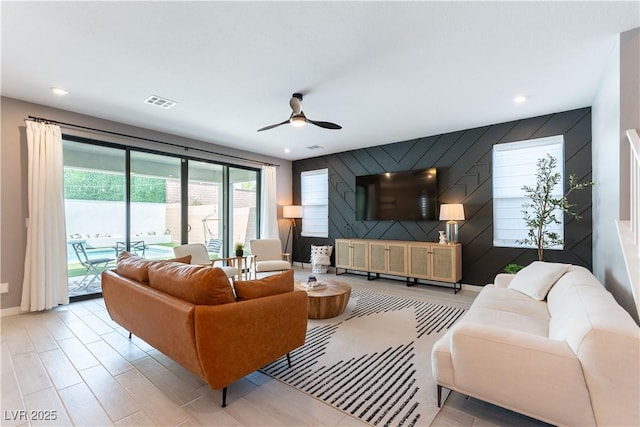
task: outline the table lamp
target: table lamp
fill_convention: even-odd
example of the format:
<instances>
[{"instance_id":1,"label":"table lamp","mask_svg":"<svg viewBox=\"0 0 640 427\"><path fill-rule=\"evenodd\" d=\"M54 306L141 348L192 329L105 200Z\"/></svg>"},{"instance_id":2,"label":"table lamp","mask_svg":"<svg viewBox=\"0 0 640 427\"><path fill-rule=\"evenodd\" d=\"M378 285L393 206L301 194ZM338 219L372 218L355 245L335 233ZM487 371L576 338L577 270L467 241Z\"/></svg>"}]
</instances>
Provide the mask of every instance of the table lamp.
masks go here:
<instances>
[{"instance_id":1,"label":"table lamp","mask_svg":"<svg viewBox=\"0 0 640 427\"><path fill-rule=\"evenodd\" d=\"M447 242L450 244L456 244L458 241L458 225L457 221L465 219L463 205L461 204L442 204L440 207L440 214L439 219L447 221L446 226L446 232Z\"/></svg>"}]
</instances>

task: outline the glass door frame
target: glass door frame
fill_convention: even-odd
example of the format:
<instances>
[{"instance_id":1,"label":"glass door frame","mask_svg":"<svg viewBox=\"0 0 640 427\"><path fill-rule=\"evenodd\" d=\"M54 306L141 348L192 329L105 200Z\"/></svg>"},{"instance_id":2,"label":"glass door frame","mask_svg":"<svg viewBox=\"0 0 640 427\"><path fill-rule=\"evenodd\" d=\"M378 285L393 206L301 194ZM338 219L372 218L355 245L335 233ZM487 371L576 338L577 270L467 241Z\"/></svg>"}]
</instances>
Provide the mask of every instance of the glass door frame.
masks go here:
<instances>
[{"instance_id":1,"label":"glass door frame","mask_svg":"<svg viewBox=\"0 0 640 427\"><path fill-rule=\"evenodd\" d=\"M233 213L230 204L230 168L246 170L256 173L256 205L258 208L256 211L256 238L260 238L260 227L261 221L260 208L262 189L261 185L262 179L261 169L235 164L188 156L181 156L182 160L182 166L181 170L182 180L182 210L181 214L183 219L181 237L181 244L188 244L189 225L188 222L188 204L183 201L188 201L189 169L189 161L205 162L210 164L222 166L222 186L223 190L222 205L223 219L222 223L223 253L223 257L231 256L231 249L234 243L231 239L231 235L230 218Z\"/></svg>"}]
</instances>

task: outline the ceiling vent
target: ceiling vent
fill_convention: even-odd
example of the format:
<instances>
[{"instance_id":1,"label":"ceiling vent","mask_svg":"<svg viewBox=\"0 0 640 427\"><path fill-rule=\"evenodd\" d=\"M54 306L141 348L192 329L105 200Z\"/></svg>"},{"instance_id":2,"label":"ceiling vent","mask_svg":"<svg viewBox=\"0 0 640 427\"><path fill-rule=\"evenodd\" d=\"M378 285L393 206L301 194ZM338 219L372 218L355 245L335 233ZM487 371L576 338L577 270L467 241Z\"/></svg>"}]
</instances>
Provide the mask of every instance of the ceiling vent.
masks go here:
<instances>
[{"instance_id":1,"label":"ceiling vent","mask_svg":"<svg viewBox=\"0 0 640 427\"><path fill-rule=\"evenodd\" d=\"M164 109L168 109L176 105L178 103L165 98L164 98L154 95L149 96L144 102L148 104L156 106Z\"/></svg>"},{"instance_id":2,"label":"ceiling vent","mask_svg":"<svg viewBox=\"0 0 640 427\"><path fill-rule=\"evenodd\" d=\"M324 148L324 147L317 145L313 145L311 146L307 146L306 148L311 150L315 150Z\"/></svg>"}]
</instances>

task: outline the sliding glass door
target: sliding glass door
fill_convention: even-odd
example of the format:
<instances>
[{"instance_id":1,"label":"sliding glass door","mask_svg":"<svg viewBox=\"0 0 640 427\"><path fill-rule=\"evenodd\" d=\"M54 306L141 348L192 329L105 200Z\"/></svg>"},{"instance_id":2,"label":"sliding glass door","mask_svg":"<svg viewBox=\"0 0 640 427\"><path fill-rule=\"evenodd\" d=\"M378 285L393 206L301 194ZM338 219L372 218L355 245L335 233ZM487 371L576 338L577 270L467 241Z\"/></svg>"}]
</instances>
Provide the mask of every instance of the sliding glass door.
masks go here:
<instances>
[{"instance_id":1,"label":"sliding glass door","mask_svg":"<svg viewBox=\"0 0 640 427\"><path fill-rule=\"evenodd\" d=\"M236 243L241 243L248 247L249 241L257 238L258 222L258 216L257 207L259 206L258 199L258 171L233 167L229 167L229 182L228 186L229 202L229 223L230 237L228 241L229 253L233 253L233 245Z\"/></svg>"},{"instance_id":2,"label":"sliding glass door","mask_svg":"<svg viewBox=\"0 0 640 427\"><path fill-rule=\"evenodd\" d=\"M65 193L68 268L70 296L77 297L101 293L100 272L115 266L118 255L125 250L150 259L167 259L173 257L173 247L183 243L201 243L206 245L212 258L232 255L234 242L247 243L258 236L259 170L232 166L173 155L137 150L121 145L93 142L64 135Z\"/></svg>"},{"instance_id":3,"label":"sliding glass door","mask_svg":"<svg viewBox=\"0 0 640 427\"><path fill-rule=\"evenodd\" d=\"M173 258L173 247L181 243L182 216L181 207L181 159L176 157L143 152L131 151L130 158L130 223L129 242L119 242L121 250L127 249L131 252L150 259L166 259Z\"/></svg>"},{"instance_id":4,"label":"sliding glass door","mask_svg":"<svg viewBox=\"0 0 640 427\"><path fill-rule=\"evenodd\" d=\"M225 217L224 190L223 182L225 167L222 165L193 160L189 161L188 174L188 243L201 243L205 245L211 257L224 257L224 249L223 242L225 241L224 230Z\"/></svg>"},{"instance_id":5,"label":"sliding glass door","mask_svg":"<svg viewBox=\"0 0 640 427\"><path fill-rule=\"evenodd\" d=\"M125 150L63 140L65 209L66 215L68 286L70 297L76 297L101 292L100 272L115 265L117 243L126 239L126 205Z\"/></svg>"}]
</instances>

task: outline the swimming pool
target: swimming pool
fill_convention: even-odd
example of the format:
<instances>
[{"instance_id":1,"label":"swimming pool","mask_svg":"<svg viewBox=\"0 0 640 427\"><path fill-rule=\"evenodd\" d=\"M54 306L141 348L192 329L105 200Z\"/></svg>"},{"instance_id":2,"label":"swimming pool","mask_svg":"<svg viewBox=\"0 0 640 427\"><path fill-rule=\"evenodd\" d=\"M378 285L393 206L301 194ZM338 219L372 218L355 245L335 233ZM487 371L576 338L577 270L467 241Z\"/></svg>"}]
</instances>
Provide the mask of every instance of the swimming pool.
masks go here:
<instances>
[{"instance_id":1,"label":"swimming pool","mask_svg":"<svg viewBox=\"0 0 640 427\"><path fill-rule=\"evenodd\" d=\"M172 258L174 257L173 248L159 245L148 245L145 250L144 257L149 259ZM105 248L86 249L87 255L89 259L108 258L116 260L116 252L114 248L110 247L103 247ZM79 261L71 244L67 244L67 256L68 264L78 263Z\"/></svg>"}]
</instances>

